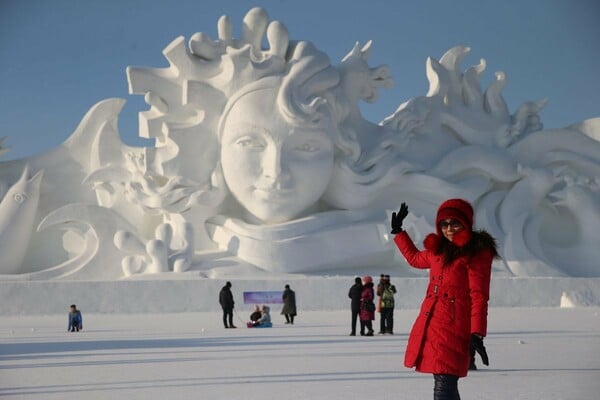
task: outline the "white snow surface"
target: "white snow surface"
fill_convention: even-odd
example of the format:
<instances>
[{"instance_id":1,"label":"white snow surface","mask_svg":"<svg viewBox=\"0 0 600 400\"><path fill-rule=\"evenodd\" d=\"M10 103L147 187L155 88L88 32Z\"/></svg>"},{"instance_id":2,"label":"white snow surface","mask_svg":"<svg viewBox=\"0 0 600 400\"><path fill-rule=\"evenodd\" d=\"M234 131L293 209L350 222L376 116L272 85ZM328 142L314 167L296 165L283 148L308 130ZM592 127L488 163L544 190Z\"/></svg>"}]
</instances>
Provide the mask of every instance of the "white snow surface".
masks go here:
<instances>
[{"instance_id":1,"label":"white snow surface","mask_svg":"<svg viewBox=\"0 0 600 400\"><path fill-rule=\"evenodd\" d=\"M97 314L84 312L84 331L67 334L67 315L23 316L0 316L0 397L4 399L211 399L245 400L284 399L432 399L432 375L418 373L402 366L408 332L418 311L414 309L397 310L395 314L395 335L368 337L349 337L349 311L299 311L295 325L286 325L275 304L273 310L274 327L270 329L249 329L242 327L248 313L244 310L236 312L235 321L239 329L223 329L220 312L196 312L160 314ZM554 308L498 308L490 308L488 336L485 341L492 365L476 370L458 382L462 400L504 400L509 399L580 400L597 398L600 388L600 307Z\"/></svg>"}]
</instances>

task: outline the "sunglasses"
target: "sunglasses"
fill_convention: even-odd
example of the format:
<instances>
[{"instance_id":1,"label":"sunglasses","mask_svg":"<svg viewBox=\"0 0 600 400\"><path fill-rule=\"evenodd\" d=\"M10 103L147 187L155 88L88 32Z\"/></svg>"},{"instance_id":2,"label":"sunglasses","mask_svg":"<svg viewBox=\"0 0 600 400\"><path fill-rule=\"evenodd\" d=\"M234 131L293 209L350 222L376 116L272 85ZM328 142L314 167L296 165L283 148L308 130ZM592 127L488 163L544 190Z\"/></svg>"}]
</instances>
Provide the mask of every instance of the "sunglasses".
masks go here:
<instances>
[{"instance_id":1,"label":"sunglasses","mask_svg":"<svg viewBox=\"0 0 600 400\"><path fill-rule=\"evenodd\" d=\"M463 226L459 221L455 220L449 220L447 221L442 221L439 223L439 227L442 229L447 229L451 227L452 229L457 230L463 228Z\"/></svg>"}]
</instances>

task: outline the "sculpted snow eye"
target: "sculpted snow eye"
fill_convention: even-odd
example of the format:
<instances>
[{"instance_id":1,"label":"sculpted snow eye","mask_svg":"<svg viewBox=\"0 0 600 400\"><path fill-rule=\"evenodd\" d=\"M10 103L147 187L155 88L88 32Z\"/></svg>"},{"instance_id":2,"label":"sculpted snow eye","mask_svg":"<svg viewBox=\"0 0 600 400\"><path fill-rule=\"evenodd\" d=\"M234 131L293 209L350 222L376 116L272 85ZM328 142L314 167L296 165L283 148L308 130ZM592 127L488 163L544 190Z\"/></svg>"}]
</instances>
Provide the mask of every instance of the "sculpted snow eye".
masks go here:
<instances>
[{"instance_id":1,"label":"sculpted snow eye","mask_svg":"<svg viewBox=\"0 0 600 400\"><path fill-rule=\"evenodd\" d=\"M257 138L249 137L245 137L239 139L235 142L239 147L250 150L263 150L266 146L266 144L261 140Z\"/></svg>"},{"instance_id":2,"label":"sculpted snow eye","mask_svg":"<svg viewBox=\"0 0 600 400\"><path fill-rule=\"evenodd\" d=\"M18 203L23 203L26 199L27 201L28 196L24 193L17 193L13 195L13 199Z\"/></svg>"}]
</instances>

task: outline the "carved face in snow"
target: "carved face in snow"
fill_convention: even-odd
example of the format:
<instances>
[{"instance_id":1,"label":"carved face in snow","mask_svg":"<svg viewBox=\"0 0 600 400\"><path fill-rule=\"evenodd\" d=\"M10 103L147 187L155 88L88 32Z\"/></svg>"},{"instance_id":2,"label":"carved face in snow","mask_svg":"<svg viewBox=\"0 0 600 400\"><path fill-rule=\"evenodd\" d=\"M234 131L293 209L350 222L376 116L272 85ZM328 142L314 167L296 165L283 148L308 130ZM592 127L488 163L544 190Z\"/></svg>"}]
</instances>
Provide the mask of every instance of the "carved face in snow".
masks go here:
<instances>
[{"instance_id":1,"label":"carved face in snow","mask_svg":"<svg viewBox=\"0 0 600 400\"><path fill-rule=\"evenodd\" d=\"M333 169L334 159L334 145L328 134L331 128L330 118L320 115L317 121L303 123L289 121L283 117L276 103L278 88L262 88L248 93L239 98L231 107L222 127L221 148L221 158L224 177L231 192L236 199L249 214L249 218L265 223L276 223L288 221L298 217L317 203L329 184Z\"/></svg>"}]
</instances>

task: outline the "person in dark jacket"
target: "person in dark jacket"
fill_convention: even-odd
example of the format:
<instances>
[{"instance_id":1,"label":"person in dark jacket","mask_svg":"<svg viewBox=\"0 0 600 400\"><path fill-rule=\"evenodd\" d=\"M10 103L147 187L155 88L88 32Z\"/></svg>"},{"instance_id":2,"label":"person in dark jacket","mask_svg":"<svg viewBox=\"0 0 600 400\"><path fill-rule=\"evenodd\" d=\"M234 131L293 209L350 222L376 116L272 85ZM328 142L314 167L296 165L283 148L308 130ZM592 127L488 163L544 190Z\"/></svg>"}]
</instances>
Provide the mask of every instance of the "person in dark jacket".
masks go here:
<instances>
[{"instance_id":1,"label":"person in dark jacket","mask_svg":"<svg viewBox=\"0 0 600 400\"><path fill-rule=\"evenodd\" d=\"M374 284L371 276L364 276L362 279L363 286L362 287L360 308L359 315L361 326L361 330L360 332L361 336L373 336L374 332L372 325L372 322L375 318L375 311L376 307L374 301L375 294L374 293ZM364 332L366 328L368 332Z\"/></svg>"},{"instance_id":2,"label":"person in dark jacket","mask_svg":"<svg viewBox=\"0 0 600 400\"><path fill-rule=\"evenodd\" d=\"M219 302L222 308L223 312L223 323L225 328L237 328L233 324L233 316L234 302L233 295L231 289L232 284L228 281L225 285L221 290L219 294Z\"/></svg>"},{"instance_id":3,"label":"person in dark jacket","mask_svg":"<svg viewBox=\"0 0 600 400\"><path fill-rule=\"evenodd\" d=\"M286 284L282 295L283 305L281 312L281 314L285 316L286 320L286 324L294 324L294 318L297 314L296 306L295 291L291 290L289 284Z\"/></svg>"},{"instance_id":4,"label":"person in dark jacket","mask_svg":"<svg viewBox=\"0 0 600 400\"><path fill-rule=\"evenodd\" d=\"M458 389L458 379L467 375L470 362L469 346L472 341L483 352L483 338L487 332L487 317L492 260L498 255L494 238L485 231L473 231L473 207L464 199L450 199L440 205L436 218L436 233L426 236L424 243L425 250L419 251L409 236L402 228L402 223L408 212L408 207L403 202L398 212L392 213L391 226L395 242L409 264L416 268L429 269L430 279L425 298L409 336L404 362L406 367L416 367L417 372L432 373L434 377L434 400L460 400Z\"/></svg>"},{"instance_id":5,"label":"person in dark jacket","mask_svg":"<svg viewBox=\"0 0 600 400\"><path fill-rule=\"evenodd\" d=\"M257 303L254 308L254 310L250 315L250 322L255 322L260 319L262 315L260 306Z\"/></svg>"},{"instance_id":6,"label":"person in dark jacket","mask_svg":"<svg viewBox=\"0 0 600 400\"><path fill-rule=\"evenodd\" d=\"M362 289L362 281L360 277L355 277L355 283L349 288L348 296L351 300L351 331L350 336L356 336L356 326L360 309Z\"/></svg>"}]
</instances>

